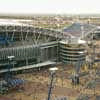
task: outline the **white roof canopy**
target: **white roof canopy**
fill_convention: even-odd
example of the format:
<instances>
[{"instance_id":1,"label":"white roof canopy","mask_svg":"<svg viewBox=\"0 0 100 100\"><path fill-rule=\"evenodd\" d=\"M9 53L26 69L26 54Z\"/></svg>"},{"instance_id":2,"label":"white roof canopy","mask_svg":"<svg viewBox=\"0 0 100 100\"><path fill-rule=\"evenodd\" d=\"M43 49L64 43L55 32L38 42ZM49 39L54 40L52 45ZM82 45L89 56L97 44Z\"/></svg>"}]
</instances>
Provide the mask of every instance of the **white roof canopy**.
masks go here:
<instances>
[{"instance_id":1,"label":"white roof canopy","mask_svg":"<svg viewBox=\"0 0 100 100\"><path fill-rule=\"evenodd\" d=\"M15 25L20 26L26 26L30 24L25 23L27 24L21 22L29 22L33 20L29 20L17 19L0 19L0 25L7 26L11 25L12 27L12 25L17 26Z\"/></svg>"}]
</instances>

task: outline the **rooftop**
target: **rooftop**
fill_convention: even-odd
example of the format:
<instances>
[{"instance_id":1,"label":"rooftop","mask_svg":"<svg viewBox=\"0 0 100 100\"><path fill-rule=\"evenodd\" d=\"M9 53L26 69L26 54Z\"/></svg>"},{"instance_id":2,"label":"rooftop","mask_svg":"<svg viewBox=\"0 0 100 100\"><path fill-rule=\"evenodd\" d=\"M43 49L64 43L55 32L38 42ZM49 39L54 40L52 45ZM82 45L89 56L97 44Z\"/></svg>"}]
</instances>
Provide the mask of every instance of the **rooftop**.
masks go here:
<instances>
[{"instance_id":1,"label":"rooftop","mask_svg":"<svg viewBox=\"0 0 100 100\"><path fill-rule=\"evenodd\" d=\"M68 27L66 27L61 31L65 33L69 33L74 37L82 37L83 34L85 36L92 32L97 28L95 25L87 24L78 23L74 23Z\"/></svg>"},{"instance_id":2,"label":"rooftop","mask_svg":"<svg viewBox=\"0 0 100 100\"><path fill-rule=\"evenodd\" d=\"M60 43L65 44L86 44L86 41L76 38L73 38L69 40L64 40L60 41Z\"/></svg>"},{"instance_id":3,"label":"rooftop","mask_svg":"<svg viewBox=\"0 0 100 100\"><path fill-rule=\"evenodd\" d=\"M0 19L0 27L1 25L4 26L11 26L9 25L13 26L11 25L18 26L27 26L28 25L27 22L31 22L33 20L29 20L17 19ZM25 22L27 23L22 23Z\"/></svg>"}]
</instances>

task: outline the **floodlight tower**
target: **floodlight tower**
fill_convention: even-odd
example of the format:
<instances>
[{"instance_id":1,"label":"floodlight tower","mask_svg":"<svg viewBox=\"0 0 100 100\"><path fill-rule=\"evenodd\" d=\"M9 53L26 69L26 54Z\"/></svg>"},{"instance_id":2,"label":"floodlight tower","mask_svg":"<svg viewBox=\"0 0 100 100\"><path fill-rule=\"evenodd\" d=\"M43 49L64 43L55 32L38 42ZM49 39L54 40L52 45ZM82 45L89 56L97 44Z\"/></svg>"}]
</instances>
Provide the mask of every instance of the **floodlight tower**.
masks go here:
<instances>
[{"instance_id":1,"label":"floodlight tower","mask_svg":"<svg viewBox=\"0 0 100 100\"><path fill-rule=\"evenodd\" d=\"M8 62L7 69L8 69L6 77L5 75L6 79L7 81L10 76L10 74L11 70L10 70L12 66L15 56L8 56Z\"/></svg>"},{"instance_id":2,"label":"floodlight tower","mask_svg":"<svg viewBox=\"0 0 100 100\"><path fill-rule=\"evenodd\" d=\"M50 84L48 92L48 96L47 100L50 100L52 91L53 86L53 82L55 74L58 69L57 67L52 67L54 68L50 68L49 70L51 74L51 77Z\"/></svg>"},{"instance_id":3,"label":"floodlight tower","mask_svg":"<svg viewBox=\"0 0 100 100\"><path fill-rule=\"evenodd\" d=\"M79 59L76 63L75 72L72 79L72 83L75 84L75 85L80 83L79 80L79 71L82 63L80 59L80 57L79 58ZM78 52L80 56L83 55L85 52L81 51L82 52Z\"/></svg>"},{"instance_id":4,"label":"floodlight tower","mask_svg":"<svg viewBox=\"0 0 100 100\"><path fill-rule=\"evenodd\" d=\"M8 72L10 72L10 69L13 63L15 56L8 56Z\"/></svg>"}]
</instances>

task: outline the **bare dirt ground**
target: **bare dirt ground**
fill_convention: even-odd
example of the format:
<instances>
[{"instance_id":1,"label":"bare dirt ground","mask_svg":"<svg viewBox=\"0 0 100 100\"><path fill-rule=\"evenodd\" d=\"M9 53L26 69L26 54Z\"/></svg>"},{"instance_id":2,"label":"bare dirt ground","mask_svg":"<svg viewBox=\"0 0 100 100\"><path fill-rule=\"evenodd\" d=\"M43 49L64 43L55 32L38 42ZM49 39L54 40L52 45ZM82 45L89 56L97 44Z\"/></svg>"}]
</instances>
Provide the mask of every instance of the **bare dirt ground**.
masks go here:
<instances>
[{"instance_id":1,"label":"bare dirt ground","mask_svg":"<svg viewBox=\"0 0 100 100\"><path fill-rule=\"evenodd\" d=\"M25 83L23 86L23 89L15 90L16 91L11 91L7 94L1 97L5 97L9 99L3 99L5 100L9 100L10 97L10 100L47 100L48 93L48 89L50 82L50 71L49 73L48 69L43 69L39 71L34 71L30 73L26 73L17 75L16 77L18 77L27 81ZM78 96L82 93L83 94L93 95L92 96L90 100L94 100L96 99L93 99L94 91L95 90L85 89L84 90L84 86L90 79L91 78L87 76L87 77L80 78L80 83L81 81L80 85L76 86L74 86L71 84L71 80L69 79L68 79L72 72L72 66L66 66L62 68L62 66L59 66L59 71L56 72L56 75L54 81L54 86L52 90L52 97L51 95L52 100L55 100L55 98L64 97L62 96L67 97L68 97L69 100L76 100L77 96ZM100 91L95 93L98 93L96 94L100 93ZM4 100L2 99L0 99L0 100Z\"/></svg>"}]
</instances>

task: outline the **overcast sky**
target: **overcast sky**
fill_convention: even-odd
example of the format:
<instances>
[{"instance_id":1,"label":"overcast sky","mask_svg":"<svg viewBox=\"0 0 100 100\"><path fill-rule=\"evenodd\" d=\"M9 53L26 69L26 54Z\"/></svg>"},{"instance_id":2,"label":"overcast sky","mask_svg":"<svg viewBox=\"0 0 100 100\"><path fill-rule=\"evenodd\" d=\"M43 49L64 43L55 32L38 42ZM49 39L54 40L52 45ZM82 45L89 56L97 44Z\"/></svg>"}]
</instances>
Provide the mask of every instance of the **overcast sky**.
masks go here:
<instances>
[{"instance_id":1,"label":"overcast sky","mask_svg":"<svg viewBox=\"0 0 100 100\"><path fill-rule=\"evenodd\" d=\"M42 14L46 13L49 14L47 13L53 14L51 13L56 14L82 14L84 13L89 14L93 13L100 14L100 0L0 0L0 13L44 13Z\"/></svg>"}]
</instances>

